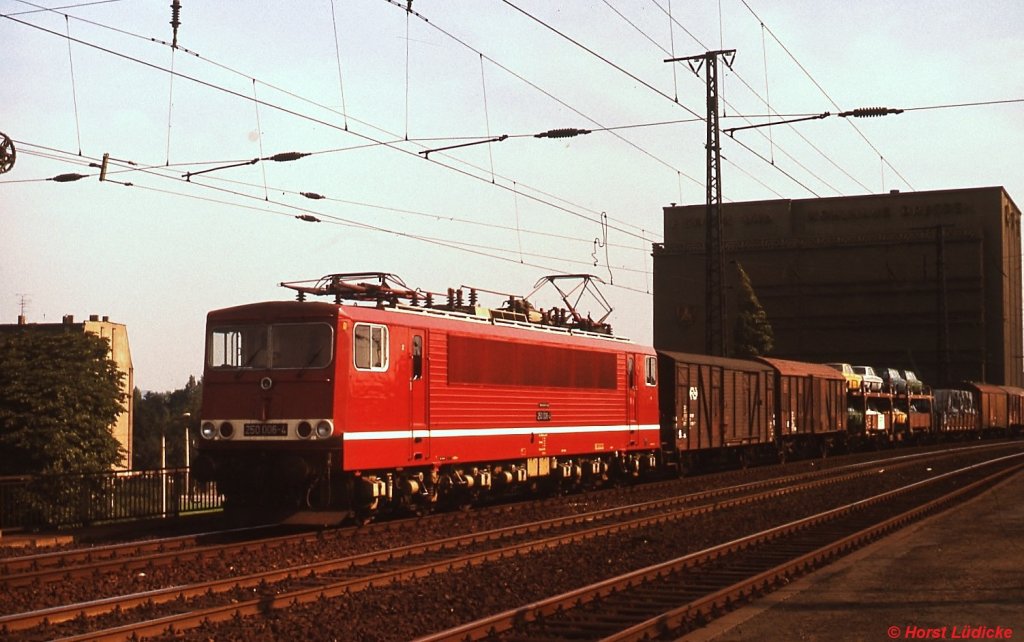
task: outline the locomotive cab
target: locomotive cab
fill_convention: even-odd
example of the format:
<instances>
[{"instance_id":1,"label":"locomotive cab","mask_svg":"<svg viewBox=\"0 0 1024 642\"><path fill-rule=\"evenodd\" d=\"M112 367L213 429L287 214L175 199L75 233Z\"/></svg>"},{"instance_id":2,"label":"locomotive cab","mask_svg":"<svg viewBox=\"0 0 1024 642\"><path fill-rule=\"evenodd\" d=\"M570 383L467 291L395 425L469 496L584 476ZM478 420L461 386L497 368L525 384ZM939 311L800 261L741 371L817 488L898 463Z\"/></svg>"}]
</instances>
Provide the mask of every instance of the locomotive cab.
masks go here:
<instances>
[{"instance_id":1,"label":"locomotive cab","mask_svg":"<svg viewBox=\"0 0 1024 642\"><path fill-rule=\"evenodd\" d=\"M215 482L231 504L290 507L296 497L306 497L311 505L319 499L312 493L329 471L331 454L341 449L334 418L334 364L338 354L337 305L275 302L234 307L208 314L201 433L194 468L198 480Z\"/></svg>"}]
</instances>

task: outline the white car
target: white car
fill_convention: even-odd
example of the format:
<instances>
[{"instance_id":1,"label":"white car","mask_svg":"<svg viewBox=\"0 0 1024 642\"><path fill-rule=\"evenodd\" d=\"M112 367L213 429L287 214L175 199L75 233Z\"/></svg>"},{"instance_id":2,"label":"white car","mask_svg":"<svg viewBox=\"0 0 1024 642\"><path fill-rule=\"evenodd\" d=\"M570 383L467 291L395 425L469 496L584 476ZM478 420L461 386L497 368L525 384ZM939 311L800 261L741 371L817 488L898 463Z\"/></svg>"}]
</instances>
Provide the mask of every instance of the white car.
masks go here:
<instances>
[{"instance_id":1,"label":"white car","mask_svg":"<svg viewBox=\"0 0 1024 642\"><path fill-rule=\"evenodd\" d=\"M860 366L854 365L853 369L855 373L861 375L862 379L862 384L864 392L881 392L883 385L883 380L875 372L871 366Z\"/></svg>"}]
</instances>

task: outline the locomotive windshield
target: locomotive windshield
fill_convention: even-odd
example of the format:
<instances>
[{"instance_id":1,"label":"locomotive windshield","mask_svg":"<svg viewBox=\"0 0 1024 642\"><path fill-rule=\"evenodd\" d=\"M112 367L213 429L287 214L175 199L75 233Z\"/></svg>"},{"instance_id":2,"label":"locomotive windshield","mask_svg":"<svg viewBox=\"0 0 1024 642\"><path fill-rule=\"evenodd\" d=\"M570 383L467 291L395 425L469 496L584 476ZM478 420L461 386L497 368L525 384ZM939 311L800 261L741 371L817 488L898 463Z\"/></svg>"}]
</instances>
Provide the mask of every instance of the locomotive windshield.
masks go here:
<instances>
[{"instance_id":1,"label":"locomotive windshield","mask_svg":"<svg viewBox=\"0 0 1024 642\"><path fill-rule=\"evenodd\" d=\"M223 326L211 328L208 339L207 366L218 369L289 369L322 368L330 364L333 357L333 328L326 323L293 323L289 324L260 324Z\"/></svg>"}]
</instances>

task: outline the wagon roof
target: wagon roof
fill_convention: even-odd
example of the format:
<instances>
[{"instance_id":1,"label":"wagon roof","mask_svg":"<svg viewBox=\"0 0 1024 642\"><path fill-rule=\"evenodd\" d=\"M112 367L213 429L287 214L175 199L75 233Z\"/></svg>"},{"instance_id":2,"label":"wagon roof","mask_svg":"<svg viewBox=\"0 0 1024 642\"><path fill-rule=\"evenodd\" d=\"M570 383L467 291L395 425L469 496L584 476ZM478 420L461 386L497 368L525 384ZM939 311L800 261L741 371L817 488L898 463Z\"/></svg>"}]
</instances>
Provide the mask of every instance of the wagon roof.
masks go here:
<instances>
[{"instance_id":1,"label":"wagon roof","mask_svg":"<svg viewBox=\"0 0 1024 642\"><path fill-rule=\"evenodd\" d=\"M715 366L734 370L757 371L762 371L769 370L770 367L758 361L746 360L713 356L701 354L676 352L672 351L658 350L658 353L672 359L678 363Z\"/></svg>"},{"instance_id":2,"label":"wagon roof","mask_svg":"<svg viewBox=\"0 0 1024 642\"><path fill-rule=\"evenodd\" d=\"M787 376L808 376L812 375L822 378L838 380L845 380L844 375L840 372L829 366L821 364L794 361L764 357L759 357L759 360L765 362L777 371L780 375Z\"/></svg>"},{"instance_id":3,"label":"wagon roof","mask_svg":"<svg viewBox=\"0 0 1024 642\"><path fill-rule=\"evenodd\" d=\"M1006 389L998 385L977 382L969 381L965 381L958 385L977 390L980 392L1002 394L1006 392Z\"/></svg>"}]
</instances>

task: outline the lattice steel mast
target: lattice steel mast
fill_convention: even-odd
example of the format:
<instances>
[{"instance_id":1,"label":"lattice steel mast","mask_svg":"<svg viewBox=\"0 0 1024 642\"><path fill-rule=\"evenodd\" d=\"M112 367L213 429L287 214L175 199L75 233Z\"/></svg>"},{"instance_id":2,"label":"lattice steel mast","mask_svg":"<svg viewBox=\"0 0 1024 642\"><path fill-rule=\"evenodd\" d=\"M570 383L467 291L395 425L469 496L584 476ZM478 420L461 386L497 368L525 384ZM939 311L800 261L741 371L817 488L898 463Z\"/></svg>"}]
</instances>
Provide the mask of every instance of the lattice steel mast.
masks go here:
<instances>
[{"instance_id":1,"label":"lattice steel mast","mask_svg":"<svg viewBox=\"0 0 1024 642\"><path fill-rule=\"evenodd\" d=\"M710 51L700 55L667 59L666 62L687 61L694 73L699 75L701 66L706 64L707 112L707 161L705 243L706 265L705 329L706 351L708 355L725 356L723 281L723 263L721 203L722 195L720 168L720 136L718 106L718 58L722 57L731 69L736 49Z\"/></svg>"}]
</instances>

